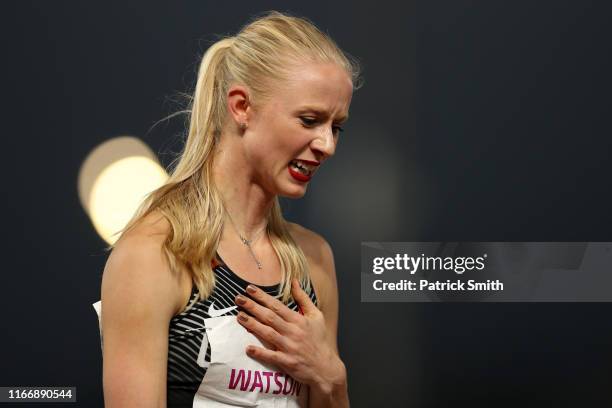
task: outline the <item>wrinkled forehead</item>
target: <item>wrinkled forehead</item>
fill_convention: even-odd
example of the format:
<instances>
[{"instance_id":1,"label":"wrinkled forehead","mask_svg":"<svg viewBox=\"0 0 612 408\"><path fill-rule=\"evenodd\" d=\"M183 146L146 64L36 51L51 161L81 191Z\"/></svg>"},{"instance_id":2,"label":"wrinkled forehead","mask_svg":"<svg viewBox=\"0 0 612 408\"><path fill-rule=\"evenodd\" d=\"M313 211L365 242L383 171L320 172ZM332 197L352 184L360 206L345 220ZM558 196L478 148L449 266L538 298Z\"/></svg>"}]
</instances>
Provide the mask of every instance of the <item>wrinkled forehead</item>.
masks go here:
<instances>
[{"instance_id":1,"label":"wrinkled forehead","mask_svg":"<svg viewBox=\"0 0 612 408\"><path fill-rule=\"evenodd\" d=\"M296 67L288 71L287 79L280 82L275 90L274 100L286 107L300 105L319 106L328 110L344 113L348 110L352 96L353 86L350 76L343 67L330 63L312 63Z\"/></svg>"}]
</instances>

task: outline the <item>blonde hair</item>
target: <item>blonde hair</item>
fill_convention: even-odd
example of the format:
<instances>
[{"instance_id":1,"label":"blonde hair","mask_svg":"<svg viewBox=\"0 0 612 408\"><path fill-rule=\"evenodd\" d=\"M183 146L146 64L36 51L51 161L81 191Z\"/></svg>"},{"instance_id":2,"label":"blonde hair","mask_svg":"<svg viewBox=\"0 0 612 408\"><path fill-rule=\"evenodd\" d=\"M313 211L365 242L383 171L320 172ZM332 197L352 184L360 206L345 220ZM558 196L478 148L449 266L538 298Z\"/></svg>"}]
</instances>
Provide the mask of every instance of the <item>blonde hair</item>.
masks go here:
<instances>
[{"instance_id":1,"label":"blonde hair","mask_svg":"<svg viewBox=\"0 0 612 408\"><path fill-rule=\"evenodd\" d=\"M359 87L359 64L339 48L331 38L322 32L309 20L274 11L252 19L234 36L221 38L206 50L200 63L195 89L186 111L189 115L189 126L184 149L165 184L147 195L132 218L120 232L124 234L155 209L159 210L172 225L162 249L173 271L184 268L188 271L202 299L209 298L216 284L211 262L215 256L220 239L226 214L220 193L214 185L212 169L214 154L227 114L227 91L232 83L244 84L252 93L251 103L255 104L270 97L272 88L279 81L287 80L293 66L307 61L335 63L344 68L353 81L354 90ZM267 231L272 245L279 259L283 276L279 289L281 301L288 303L291 292L291 280L294 276L304 285L307 292L311 290L308 275L308 265L305 255L289 233L289 224L283 217L279 201L276 197L268 217Z\"/></svg>"}]
</instances>

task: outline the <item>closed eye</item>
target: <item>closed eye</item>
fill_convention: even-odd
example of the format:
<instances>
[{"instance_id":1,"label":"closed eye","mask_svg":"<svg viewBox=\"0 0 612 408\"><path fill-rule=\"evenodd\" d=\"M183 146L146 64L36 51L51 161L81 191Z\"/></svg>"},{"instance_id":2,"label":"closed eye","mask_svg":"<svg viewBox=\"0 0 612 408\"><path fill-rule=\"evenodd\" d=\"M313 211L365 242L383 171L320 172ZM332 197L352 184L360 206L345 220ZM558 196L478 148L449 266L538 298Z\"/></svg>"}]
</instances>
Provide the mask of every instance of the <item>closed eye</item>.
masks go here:
<instances>
[{"instance_id":1,"label":"closed eye","mask_svg":"<svg viewBox=\"0 0 612 408\"><path fill-rule=\"evenodd\" d=\"M302 122L305 127L312 127L316 124L318 120L316 118L306 117L300 117L300 118ZM332 127L334 135L338 135L340 132L344 131L344 128L338 125L336 125Z\"/></svg>"},{"instance_id":2,"label":"closed eye","mask_svg":"<svg viewBox=\"0 0 612 408\"><path fill-rule=\"evenodd\" d=\"M313 126L315 123L316 125L317 120L316 118L302 117L300 117L300 118L304 125L309 126Z\"/></svg>"}]
</instances>

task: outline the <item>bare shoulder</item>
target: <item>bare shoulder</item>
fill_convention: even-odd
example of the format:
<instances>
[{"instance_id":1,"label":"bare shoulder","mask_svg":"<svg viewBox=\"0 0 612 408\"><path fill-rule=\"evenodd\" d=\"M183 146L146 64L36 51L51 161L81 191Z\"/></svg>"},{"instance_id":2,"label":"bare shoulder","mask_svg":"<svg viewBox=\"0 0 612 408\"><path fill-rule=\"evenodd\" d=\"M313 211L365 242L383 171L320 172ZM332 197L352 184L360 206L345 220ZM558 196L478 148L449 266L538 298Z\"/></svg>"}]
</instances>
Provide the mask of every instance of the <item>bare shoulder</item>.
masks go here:
<instances>
[{"instance_id":1,"label":"bare shoulder","mask_svg":"<svg viewBox=\"0 0 612 408\"><path fill-rule=\"evenodd\" d=\"M323 265L332 261L333 263L333 254L329 243L319 234L296 223L289 222L289 226L290 232L293 237L309 259L315 263Z\"/></svg>"},{"instance_id":2,"label":"bare shoulder","mask_svg":"<svg viewBox=\"0 0 612 408\"><path fill-rule=\"evenodd\" d=\"M170 223L166 217L158 210L154 210L146 216L142 218L138 224L134 228L127 232L123 238L129 238L135 236L144 237L148 237L162 242L170 231L171 227Z\"/></svg>"},{"instance_id":3,"label":"bare shoulder","mask_svg":"<svg viewBox=\"0 0 612 408\"><path fill-rule=\"evenodd\" d=\"M162 246L165 238L163 221L153 213L121 237L110 254L103 273L101 299L102 303L103 363L103 383L106 406L165 406L166 396L166 374L169 322L178 306L178 280L170 271Z\"/></svg>"},{"instance_id":4,"label":"bare shoulder","mask_svg":"<svg viewBox=\"0 0 612 408\"><path fill-rule=\"evenodd\" d=\"M290 227L290 233L304 252L309 262L311 280L318 300L318 306L325 318L326 325L330 336L329 339L337 355L338 352L337 340L337 333L339 310L338 288L333 255L332 250L328 242L320 235L295 223L289 223Z\"/></svg>"},{"instance_id":5,"label":"bare shoulder","mask_svg":"<svg viewBox=\"0 0 612 408\"><path fill-rule=\"evenodd\" d=\"M181 290L181 276L171 272L162 248L163 244L170 229L170 222L160 213L155 211L145 217L132 229L127 232L118 240L107 261L102 278L102 298L104 306L104 298L111 300L130 299L136 304L146 304L146 297L153 297L157 299L155 306L162 315L169 313L173 314L180 308ZM160 300L172 300L169 302Z\"/></svg>"},{"instance_id":6,"label":"bare shoulder","mask_svg":"<svg viewBox=\"0 0 612 408\"><path fill-rule=\"evenodd\" d=\"M329 244L321 235L298 224L294 223L289 223L290 233L305 254L309 263L311 279L318 299L320 308L324 313L337 303L337 287L336 274L332 250Z\"/></svg>"}]
</instances>

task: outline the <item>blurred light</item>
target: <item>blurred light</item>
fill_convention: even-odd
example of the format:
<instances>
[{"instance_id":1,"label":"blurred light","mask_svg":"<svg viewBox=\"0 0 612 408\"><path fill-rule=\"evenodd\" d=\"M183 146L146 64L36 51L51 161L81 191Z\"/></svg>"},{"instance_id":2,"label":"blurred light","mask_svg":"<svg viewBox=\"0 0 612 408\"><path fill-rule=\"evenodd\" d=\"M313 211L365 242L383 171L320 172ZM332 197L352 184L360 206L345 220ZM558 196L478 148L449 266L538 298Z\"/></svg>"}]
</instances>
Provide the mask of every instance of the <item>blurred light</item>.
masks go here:
<instances>
[{"instance_id":1,"label":"blurred light","mask_svg":"<svg viewBox=\"0 0 612 408\"><path fill-rule=\"evenodd\" d=\"M98 234L108 243L114 243L120 235L113 235L125 226L147 194L164 184L168 176L151 149L143 142L135 137L127 136L122 136L107 141L98 146L87 156L80 169L78 183L79 198L83 207L88 214Z\"/></svg>"}]
</instances>

